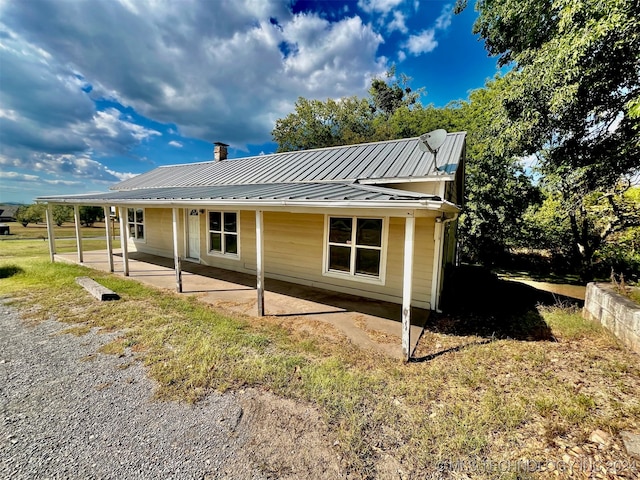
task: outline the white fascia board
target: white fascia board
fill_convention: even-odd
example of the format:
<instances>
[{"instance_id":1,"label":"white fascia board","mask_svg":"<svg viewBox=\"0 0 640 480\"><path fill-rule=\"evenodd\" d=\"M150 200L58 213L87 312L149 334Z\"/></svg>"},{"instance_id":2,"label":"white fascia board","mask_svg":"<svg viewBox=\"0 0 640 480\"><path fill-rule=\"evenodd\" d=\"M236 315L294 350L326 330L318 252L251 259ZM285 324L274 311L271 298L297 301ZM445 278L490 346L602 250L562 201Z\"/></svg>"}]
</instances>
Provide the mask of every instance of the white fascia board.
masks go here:
<instances>
[{"instance_id":1,"label":"white fascia board","mask_svg":"<svg viewBox=\"0 0 640 480\"><path fill-rule=\"evenodd\" d=\"M112 199L63 197L65 198L43 197L37 201L52 204L67 204L113 206L122 206L133 205L149 207L235 207L241 209L260 209L271 208L278 209L285 208L292 209L297 207L302 208L316 208L320 209L337 208L383 209L390 210L423 209L450 212L458 212L459 208L450 202L425 199L417 199L413 201L400 200L378 201L355 200L351 201L289 200L236 200L185 199L163 200L135 199Z\"/></svg>"}]
</instances>

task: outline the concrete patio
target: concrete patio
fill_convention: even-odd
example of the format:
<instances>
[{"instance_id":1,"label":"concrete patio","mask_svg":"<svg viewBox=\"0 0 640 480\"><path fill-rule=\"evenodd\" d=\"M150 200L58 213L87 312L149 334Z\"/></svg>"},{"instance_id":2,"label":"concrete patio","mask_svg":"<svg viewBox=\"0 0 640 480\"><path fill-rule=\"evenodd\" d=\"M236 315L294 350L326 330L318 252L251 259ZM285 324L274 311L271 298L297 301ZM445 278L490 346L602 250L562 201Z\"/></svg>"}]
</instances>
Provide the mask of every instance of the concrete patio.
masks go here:
<instances>
[{"instance_id":1,"label":"concrete patio","mask_svg":"<svg viewBox=\"0 0 640 480\"><path fill-rule=\"evenodd\" d=\"M288 317L297 321L306 321L310 325L319 322L331 326L327 331L337 332L359 347L374 350L396 358L402 358L401 322L401 305L359 297L267 278L265 282L265 316ZM191 295L220 309L253 317L257 316L256 276L254 276L183 261L182 268L183 295ZM176 291L176 278L172 259L146 254L131 252L129 256L129 278L158 288ZM430 311L413 307L411 316L410 351L414 351ZM84 252L82 265L98 270L109 271L108 254L105 250ZM78 263L77 253L55 254L56 261ZM119 250L113 250L117 256L114 260L115 274L123 276L123 267ZM320 329L314 328L315 334Z\"/></svg>"}]
</instances>

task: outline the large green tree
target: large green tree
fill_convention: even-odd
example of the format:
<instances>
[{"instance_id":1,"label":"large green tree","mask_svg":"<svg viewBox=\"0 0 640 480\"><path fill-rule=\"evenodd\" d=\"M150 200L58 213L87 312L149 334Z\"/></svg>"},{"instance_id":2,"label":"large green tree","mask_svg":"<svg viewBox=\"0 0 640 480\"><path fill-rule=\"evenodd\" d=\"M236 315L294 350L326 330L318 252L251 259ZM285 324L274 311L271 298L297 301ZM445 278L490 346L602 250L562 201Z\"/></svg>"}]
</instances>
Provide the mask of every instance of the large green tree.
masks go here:
<instances>
[{"instance_id":1,"label":"large green tree","mask_svg":"<svg viewBox=\"0 0 640 480\"><path fill-rule=\"evenodd\" d=\"M537 154L547 190L557 198L570 226L573 254L587 275L602 235L594 230L596 223L589 220L590 207L585 201L598 191L615 212L623 207L614 203L623 196L617 190L625 178L637 172L640 164L640 2L635 0L479 0L475 5L480 15L473 30L485 40L489 53L499 56L500 64L511 67L502 80L506 86L501 102L508 119L500 133L502 143L511 143L521 155ZM457 8L462 8L466 2L460 1ZM624 223L624 214L617 219Z\"/></svg>"},{"instance_id":2,"label":"large green tree","mask_svg":"<svg viewBox=\"0 0 640 480\"><path fill-rule=\"evenodd\" d=\"M311 100L300 97L296 102L294 111L282 119L278 119L272 133L272 137L277 144L279 152L310 149L331 146L366 142L373 136L373 115L368 100L355 97L343 97L339 100L329 99L325 101Z\"/></svg>"}]
</instances>

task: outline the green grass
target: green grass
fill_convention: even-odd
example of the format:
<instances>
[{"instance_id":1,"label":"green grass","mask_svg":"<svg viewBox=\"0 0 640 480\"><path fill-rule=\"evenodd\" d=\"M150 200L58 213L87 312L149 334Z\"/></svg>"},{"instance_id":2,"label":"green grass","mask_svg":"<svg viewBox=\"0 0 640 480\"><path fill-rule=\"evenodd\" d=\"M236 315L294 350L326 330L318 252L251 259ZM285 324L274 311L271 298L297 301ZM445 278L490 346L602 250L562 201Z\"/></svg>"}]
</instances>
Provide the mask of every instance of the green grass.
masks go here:
<instances>
[{"instance_id":1,"label":"green grass","mask_svg":"<svg viewBox=\"0 0 640 480\"><path fill-rule=\"evenodd\" d=\"M549 457L554 438L581 440L597 427L613 433L640 424L640 371L636 359L605 331L580 317L578 311L555 308L540 309L540 314L551 328L555 341L518 341L505 338L484 343L469 341L467 346L424 362L407 364L357 348L346 341L335 341L306 333L276 320L224 315L192 297L156 290L129 279L69 264L51 262L34 248L29 255L0 255L0 296L11 299L31 321L55 316L70 325L69 333L84 334L91 328L119 332L117 338L103 346L100 352L120 355L128 349L134 352L158 384L158 397L196 402L212 390L224 391L248 386L269 390L279 395L319 405L332 429L338 432L341 452L353 478L373 478L381 451L395 457L405 471L425 475L439 462L458 458L505 459ZM74 282L75 276L89 275L121 296L117 302L98 302Z\"/></svg>"},{"instance_id":2,"label":"green grass","mask_svg":"<svg viewBox=\"0 0 640 480\"><path fill-rule=\"evenodd\" d=\"M5 222L10 228L10 235L0 235L0 242L10 240L38 239L43 240L48 238L47 228L46 223L28 224L25 228L19 222ZM103 237L106 233L104 222L99 222L90 227L81 226L81 234L83 238L98 237ZM75 238L76 234L74 222L66 222L60 226L54 225L55 238ZM112 225L112 234L116 239L119 235L119 225L117 222Z\"/></svg>"},{"instance_id":3,"label":"green grass","mask_svg":"<svg viewBox=\"0 0 640 480\"><path fill-rule=\"evenodd\" d=\"M0 259L7 258L32 257L41 257L49 255L49 246L48 241L44 240L26 239L17 239L15 240L0 240ZM56 253L68 253L77 251L77 245L75 239L60 239L55 241ZM82 242L83 251L100 250L106 250L106 239L100 239L84 238ZM111 246L115 249L120 247L120 243L119 239L114 239Z\"/></svg>"}]
</instances>

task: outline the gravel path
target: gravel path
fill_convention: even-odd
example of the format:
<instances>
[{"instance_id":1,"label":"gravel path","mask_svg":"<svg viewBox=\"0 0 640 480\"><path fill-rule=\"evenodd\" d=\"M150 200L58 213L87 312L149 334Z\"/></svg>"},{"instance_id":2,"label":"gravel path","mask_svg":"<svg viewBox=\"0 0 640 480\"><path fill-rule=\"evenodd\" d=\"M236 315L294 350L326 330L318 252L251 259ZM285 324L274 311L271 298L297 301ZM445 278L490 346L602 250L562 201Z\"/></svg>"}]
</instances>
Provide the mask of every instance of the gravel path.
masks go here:
<instances>
[{"instance_id":1,"label":"gravel path","mask_svg":"<svg viewBox=\"0 0 640 480\"><path fill-rule=\"evenodd\" d=\"M239 465L235 456L247 441L246 427L241 423L242 409L233 395L211 395L194 406L171 402L153 400L153 382L147 378L141 365L130 356L120 357L96 353L98 348L110 340L111 335L91 333L80 337L59 333L69 326L50 320L34 326L23 323L15 309L0 302L0 478L23 479L169 479L262 478L260 474L245 464Z\"/></svg>"}]
</instances>

